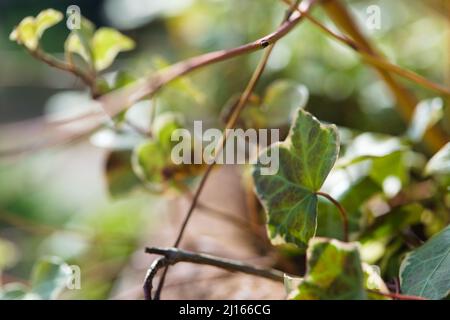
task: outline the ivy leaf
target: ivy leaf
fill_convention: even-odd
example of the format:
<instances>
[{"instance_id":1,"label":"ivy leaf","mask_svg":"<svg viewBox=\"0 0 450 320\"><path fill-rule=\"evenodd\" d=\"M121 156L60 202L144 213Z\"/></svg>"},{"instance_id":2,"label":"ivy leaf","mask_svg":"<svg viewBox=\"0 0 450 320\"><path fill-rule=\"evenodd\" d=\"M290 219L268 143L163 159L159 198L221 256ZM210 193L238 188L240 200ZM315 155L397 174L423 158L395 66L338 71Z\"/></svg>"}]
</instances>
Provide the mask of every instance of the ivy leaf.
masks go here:
<instances>
[{"instance_id":1,"label":"ivy leaf","mask_svg":"<svg viewBox=\"0 0 450 320\"><path fill-rule=\"evenodd\" d=\"M338 157L339 149L339 139L336 125L323 125L315 117L300 108L297 117L294 122L289 135L284 142L272 145L261 154L253 173L257 194L267 213L268 230L270 237L275 244L283 242L295 244L301 248L305 247L311 237L315 235L317 223L317 197L316 192L320 189ZM279 152L279 170L275 174L265 175L263 169L268 169L261 160L270 154Z\"/></svg>"},{"instance_id":2,"label":"ivy leaf","mask_svg":"<svg viewBox=\"0 0 450 320\"><path fill-rule=\"evenodd\" d=\"M92 40L92 47L93 55L95 63L95 68L97 71L101 71L109 67L114 61L116 57L120 52L133 50L135 46L135 42L133 40L114 29L110 28L99 28L96 32Z\"/></svg>"},{"instance_id":3,"label":"ivy leaf","mask_svg":"<svg viewBox=\"0 0 450 320\"><path fill-rule=\"evenodd\" d=\"M307 253L307 270L306 275L298 287L293 299L300 300L363 300L368 298L365 289L366 279L363 270L357 243L344 243L333 239L315 238L310 241Z\"/></svg>"},{"instance_id":4,"label":"ivy leaf","mask_svg":"<svg viewBox=\"0 0 450 320\"><path fill-rule=\"evenodd\" d=\"M20 23L13 31L10 35L10 40L15 41L19 44L24 45L28 49L32 51L36 50L38 46L40 40L44 32L49 28L55 25L61 21L64 17L62 13L58 11L51 9L47 9L39 13L37 17L27 17L23 19Z\"/></svg>"},{"instance_id":5,"label":"ivy leaf","mask_svg":"<svg viewBox=\"0 0 450 320\"><path fill-rule=\"evenodd\" d=\"M420 247L407 255L401 264L400 273L401 288L404 294L419 296L430 299L441 299L450 294L450 226L449 226L433 237Z\"/></svg>"},{"instance_id":6,"label":"ivy leaf","mask_svg":"<svg viewBox=\"0 0 450 320\"><path fill-rule=\"evenodd\" d=\"M81 56L89 65L94 67L96 71L102 71L111 66L117 56L120 52L129 51L135 48L135 42L115 29L103 27L95 31L95 27L89 20L82 18L82 26L80 30L76 30L71 33L65 43L65 50L69 53L75 53Z\"/></svg>"},{"instance_id":7,"label":"ivy leaf","mask_svg":"<svg viewBox=\"0 0 450 320\"><path fill-rule=\"evenodd\" d=\"M45 300L54 299L62 292L72 275L70 267L59 258L55 257L48 257L42 259L36 263L33 269L31 278L32 288L32 292L36 294Z\"/></svg>"},{"instance_id":8,"label":"ivy leaf","mask_svg":"<svg viewBox=\"0 0 450 320\"><path fill-rule=\"evenodd\" d=\"M182 129L181 133L187 130L183 129L180 117L176 114L170 113L165 113L156 118L153 125L153 131L154 137L142 143L135 148L132 157L132 165L134 173L146 184L149 189L158 192L166 191L170 187L177 188L182 185L189 182L193 178L203 169L204 165L186 164L175 164L172 160L172 154L173 147L179 143L183 145L185 150L190 150L194 153L194 142L190 135L183 135L183 140L179 142L172 141L171 137L173 132L178 129Z\"/></svg>"}]
</instances>

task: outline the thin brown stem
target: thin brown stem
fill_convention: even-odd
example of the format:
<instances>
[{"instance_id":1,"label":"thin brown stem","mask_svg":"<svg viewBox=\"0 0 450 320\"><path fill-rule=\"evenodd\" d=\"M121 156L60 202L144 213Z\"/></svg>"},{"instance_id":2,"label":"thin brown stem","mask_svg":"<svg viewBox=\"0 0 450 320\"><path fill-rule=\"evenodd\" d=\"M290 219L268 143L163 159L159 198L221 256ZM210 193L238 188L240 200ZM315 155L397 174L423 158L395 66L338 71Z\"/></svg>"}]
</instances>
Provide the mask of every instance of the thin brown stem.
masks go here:
<instances>
[{"instance_id":1,"label":"thin brown stem","mask_svg":"<svg viewBox=\"0 0 450 320\"><path fill-rule=\"evenodd\" d=\"M349 241L349 224L348 215L345 209L338 201L328 194L323 192L316 192L316 194L325 198L334 204L337 208L341 216L341 217L343 228L344 241L347 242Z\"/></svg>"},{"instance_id":2,"label":"thin brown stem","mask_svg":"<svg viewBox=\"0 0 450 320\"><path fill-rule=\"evenodd\" d=\"M353 40L345 36L339 34L328 28L310 14L306 12L302 12L305 18L307 19L320 29L340 42L346 45L361 55L362 59L366 62L374 66L379 67L418 84L426 88L430 89L446 96L450 96L450 89L442 85L433 82L411 71L404 69L385 60L371 53L367 52ZM291 5L291 0L280 0L287 4ZM301 10L298 7L297 10Z\"/></svg>"},{"instance_id":3,"label":"thin brown stem","mask_svg":"<svg viewBox=\"0 0 450 320\"><path fill-rule=\"evenodd\" d=\"M370 293L375 294L386 297L391 298L395 300L415 300L413 301L420 300L428 300L424 298L417 296L405 295L397 293L385 293L374 290L366 290Z\"/></svg>"},{"instance_id":4,"label":"thin brown stem","mask_svg":"<svg viewBox=\"0 0 450 320\"><path fill-rule=\"evenodd\" d=\"M212 64L228 60L243 55L267 48L267 46L276 42L285 36L302 20L303 16L298 11L291 15L290 19L285 22L276 30L270 34L252 42L232 49L215 51L185 60L175 64L155 74L141 80L137 83L104 95L98 98L102 108L108 115L112 117L118 114L125 109L145 97L151 97L156 93L164 86L180 77ZM81 129L75 132L71 130L70 135L57 135L53 134L51 139L46 139L20 147L6 150L0 150L0 157L9 157L26 152L39 150L48 146L55 146L66 142L71 139L76 139L82 137L91 131ZM62 129L66 126L77 127L87 121L98 122L95 127L98 127L106 114L101 111L94 111L71 119L63 122L48 122L45 118L29 121L26 125L43 128L33 135L41 137L40 131L47 129L51 129L55 130ZM14 130L19 134L23 131L25 123L16 123L8 126L14 126ZM315 0L305 1L304 11L314 4ZM57 67L64 69L72 70L70 66L57 64ZM53 66L53 61L43 61Z\"/></svg>"},{"instance_id":5,"label":"thin brown stem","mask_svg":"<svg viewBox=\"0 0 450 320\"><path fill-rule=\"evenodd\" d=\"M155 260L148 272L144 285L145 298L151 301L153 285L152 286L153 279L157 272L162 268L181 262L186 262L196 264L213 266L219 268L232 272L239 272L264 278L280 282L284 282L284 273L278 270L268 268L256 267L252 265L244 263L240 261L217 257L210 255L191 252L175 248L146 248L146 253L151 254L155 254L163 256L163 258Z\"/></svg>"},{"instance_id":6,"label":"thin brown stem","mask_svg":"<svg viewBox=\"0 0 450 320\"><path fill-rule=\"evenodd\" d=\"M35 50L28 50L29 53L38 60L39 60L54 68L71 73L82 80L91 90L93 97L97 95L95 87L95 77L89 74L84 72L78 68L72 63L67 63L63 61L59 60L52 56L47 54L39 48Z\"/></svg>"}]
</instances>

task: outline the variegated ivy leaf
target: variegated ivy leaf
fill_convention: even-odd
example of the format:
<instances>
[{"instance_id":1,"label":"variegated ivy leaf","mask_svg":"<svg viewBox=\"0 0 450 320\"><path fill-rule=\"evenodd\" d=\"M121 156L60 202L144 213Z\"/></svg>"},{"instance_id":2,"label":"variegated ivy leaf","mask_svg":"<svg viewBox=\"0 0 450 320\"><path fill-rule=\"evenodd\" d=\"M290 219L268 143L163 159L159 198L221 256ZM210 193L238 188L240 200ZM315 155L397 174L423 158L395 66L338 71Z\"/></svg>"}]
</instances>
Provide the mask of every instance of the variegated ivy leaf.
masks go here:
<instances>
[{"instance_id":1,"label":"variegated ivy leaf","mask_svg":"<svg viewBox=\"0 0 450 320\"><path fill-rule=\"evenodd\" d=\"M117 55L121 52L133 50L135 46L135 42L133 40L114 29L110 28L99 28L96 32L93 38L92 43L92 49L95 63L95 67L97 71L103 70L109 67L114 61Z\"/></svg>"},{"instance_id":2,"label":"variegated ivy leaf","mask_svg":"<svg viewBox=\"0 0 450 320\"><path fill-rule=\"evenodd\" d=\"M28 49L33 51L37 49L40 39L45 31L49 28L55 25L61 21L64 17L62 13L58 11L52 9L48 9L41 12L35 17L27 17L23 19L20 23L13 31L10 35L10 40L15 41L19 44L24 45Z\"/></svg>"},{"instance_id":3,"label":"variegated ivy leaf","mask_svg":"<svg viewBox=\"0 0 450 320\"><path fill-rule=\"evenodd\" d=\"M339 151L339 139L336 126L322 124L308 112L299 109L289 135L284 142L275 144L270 147L261 154L258 163L254 168L253 175L257 194L267 213L268 232L275 245L284 242L296 244L299 248L305 248L310 238L315 235L317 223L317 196L315 192L319 191L329 173L336 161ZM266 161L261 161L269 156L279 154L279 170L274 174L267 174L268 165L262 165Z\"/></svg>"},{"instance_id":4,"label":"variegated ivy leaf","mask_svg":"<svg viewBox=\"0 0 450 320\"><path fill-rule=\"evenodd\" d=\"M367 295L369 300L388 300L390 299L380 294L375 293L374 291L386 294L390 292L380 275L380 270L378 266L370 265L362 262L362 268L364 275L364 284L367 291ZM294 298L299 295L298 289L301 285L304 280L302 278L294 277L289 276L285 274L284 281L286 291L289 297Z\"/></svg>"},{"instance_id":5,"label":"variegated ivy leaf","mask_svg":"<svg viewBox=\"0 0 450 320\"><path fill-rule=\"evenodd\" d=\"M408 254L402 263L400 270L401 289L404 294L419 296L430 299L440 299L444 298L450 294L450 226L449 226L429 240L422 246Z\"/></svg>"},{"instance_id":6,"label":"variegated ivy leaf","mask_svg":"<svg viewBox=\"0 0 450 320\"><path fill-rule=\"evenodd\" d=\"M120 52L129 51L135 48L135 42L130 38L124 35L115 29L103 27L98 29L95 33L91 32L93 26L86 19L81 31L71 33L66 42L66 52L78 54L87 62L93 66L98 72L106 69L111 66L117 56Z\"/></svg>"},{"instance_id":7,"label":"variegated ivy leaf","mask_svg":"<svg viewBox=\"0 0 450 320\"><path fill-rule=\"evenodd\" d=\"M194 142L189 133L182 125L182 117L177 114L167 113L158 116L153 125L153 132L154 136L140 144L134 149L132 157L132 167L134 172L149 189L156 192L164 192L171 188L176 189L190 183L203 169L203 165L175 163L172 158L172 151L181 147L185 150L190 150L193 158L195 153ZM172 140L172 134L176 131L182 135L180 142Z\"/></svg>"},{"instance_id":8,"label":"variegated ivy leaf","mask_svg":"<svg viewBox=\"0 0 450 320\"><path fill-rule=\"evenodd\" d=\"M297 292L293 295L293 299L300 300L362 300L368 298L365 287L366 281L358 249L357 243L344 243L333 239L315 238L310 241L307 253L307 271L306 275L297 288Z\"/></svg>"}]
</instances>

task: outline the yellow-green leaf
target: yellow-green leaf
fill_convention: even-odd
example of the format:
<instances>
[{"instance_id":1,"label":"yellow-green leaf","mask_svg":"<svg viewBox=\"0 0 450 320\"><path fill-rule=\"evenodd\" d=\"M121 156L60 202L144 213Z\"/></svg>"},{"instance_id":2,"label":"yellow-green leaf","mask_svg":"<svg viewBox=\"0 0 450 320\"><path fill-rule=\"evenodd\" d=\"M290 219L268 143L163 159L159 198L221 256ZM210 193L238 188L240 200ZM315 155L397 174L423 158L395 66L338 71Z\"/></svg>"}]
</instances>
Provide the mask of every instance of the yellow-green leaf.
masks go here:
<instances>
[{"instance_id":1,"label":"yellow-green leaf","mask_svg":"<svg viewBox=\"0 0 450 320\"><path fill-rule=\"evenodd\" d=\"M48 9L39 13L37 17L27 17L23 19L20 23L13 31L10 35L10 40L15 41L29 49L34 51L38 47L39 41L46 30L60 22L63 18L63 14L60 12L52 9Z\"/></svg>"},{"instance_id":2,"label":"yellow-green leaf","mask_svg":"<svg viewBox=\"0 0 450 320\"><path fill-rule=\"evenodd\" d=\"M95 27L93 23L85 18L81 18L81 28L78 30L73 30L67 39L65 43L65 49L66 53L74 53L79 55L90 65L92 65L93 61L91 45L92 41L95 31Z\"/></svg>"},{"instance_id":3,"label":"yellow-green leaf","mask_svg":"<svg viewBox=\"0 0 450 320\"><path fill-rule=\"evenodd\" d=\"M133 40L114 29L110 28L99 28L96 32L92 40L92 49L95 63L95 67L97 71L103 70L109 67L114 61L116 57L120 52L127 51L134 49L135 45Z\"/></svg>"},{"instance_id":4,"label":"yellow-green leaf","mask_svg":"<svg viewBox=\"0 0 450 320\"><path fill-rule=\"evenodd\" d=\"M368 299L365 288L366 280L364 274L357 243L344 243L334 239L316 238L310 241L307 253L307 273L303 280L298 287L293 299L300 300L359 300Z\"/></svg>"}]
</instances>

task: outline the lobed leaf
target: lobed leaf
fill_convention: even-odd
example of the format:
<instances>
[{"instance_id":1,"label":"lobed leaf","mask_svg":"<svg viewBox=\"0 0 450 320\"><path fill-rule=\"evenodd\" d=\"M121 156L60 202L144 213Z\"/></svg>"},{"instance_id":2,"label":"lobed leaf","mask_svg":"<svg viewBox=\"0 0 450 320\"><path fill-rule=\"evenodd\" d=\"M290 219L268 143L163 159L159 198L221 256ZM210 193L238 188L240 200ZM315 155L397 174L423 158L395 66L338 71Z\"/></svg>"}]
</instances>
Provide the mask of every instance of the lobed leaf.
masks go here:
<instances>
[{"instance_id":1,"label":"lobed leaf","mask_svg":"<svg viewBox=\"0 0 450 320\"><path fill-rule=\"evenodd\" d=\"M344 243L333 239L315 238L310 241L307 253L307 272L305 277L298 287L293 299L300 300L360 300L367 299L365 287L368 276L364 275L357 244L355 243ZM375 285L381 288L378 278ZM370 284L373 288L374 284L372 280Z\"/></svg>"},{"instance_id":2,"label":"lobed leaf","mask_svg":"<svg viewBox=\"0 0 450 320\"><path fill-rule=\"evenodd\" d=\"M337 129L334 125L323 125L309 113L299 108L297 117L294 122L289 135L284 142L273 145L264 151L260 156L258 163L254 168L253 176L256 188L256 192L267 213L267 220L269 235L274 243L286 242L295 244L301 248L305 247L311 237L315 235L317 223L317 197L316 193L321 187L336 161L339 151L339 141ZM263 171L268 167L262 164L261 158L273 153L279 155L279 169L276 173L268 175Z\"/></svg>"},{"instance_id":3,"label":"lobed leaf","mask_svg":"<svg viewBox=\"0 0 450 320\"><path fill-rule=\"evenodd\" d=\"M33 51L36 50L39 44L39 41L46 30L60 22L63 18L63 14L61 12L51 9L47 9L39 13L37 17L27 17L23 19L20 23L13 31L10 35L10 40L15 41L20 44L25 46L28 49Z\"/></svg>"},{"instance_id":4,"label":"lobed leaf","mask_svg":"<svg viewBox=\"0 0 450 320\"><path fill-rule=\"evenodd\" d=\"M92 50L95 63L95 68L97 71L101 71L109 67L114 61L116 57L120 52L127 51L134 49L135 45L134 41L128 37L116 30L111 28L99 28L96 32L92 40Z\"/></svg>"}]
</instances>

